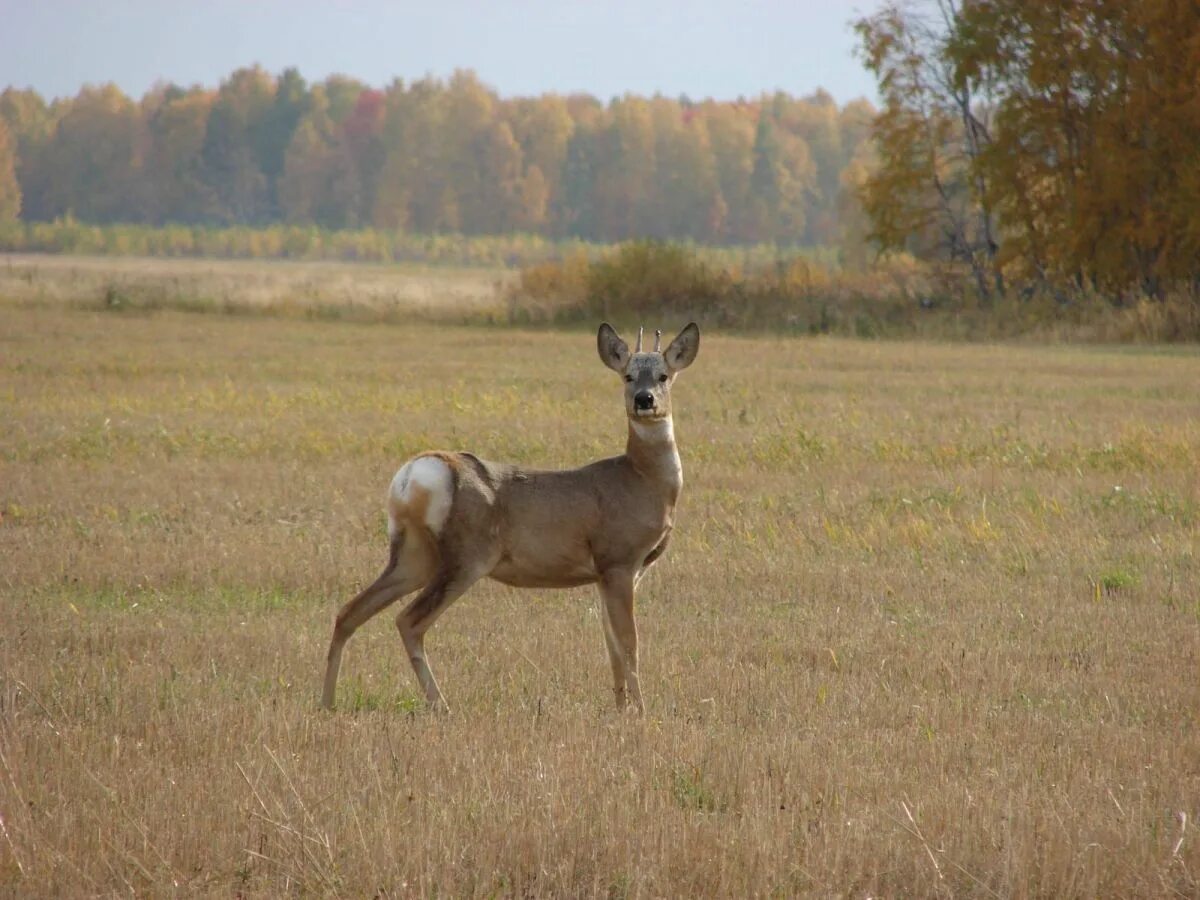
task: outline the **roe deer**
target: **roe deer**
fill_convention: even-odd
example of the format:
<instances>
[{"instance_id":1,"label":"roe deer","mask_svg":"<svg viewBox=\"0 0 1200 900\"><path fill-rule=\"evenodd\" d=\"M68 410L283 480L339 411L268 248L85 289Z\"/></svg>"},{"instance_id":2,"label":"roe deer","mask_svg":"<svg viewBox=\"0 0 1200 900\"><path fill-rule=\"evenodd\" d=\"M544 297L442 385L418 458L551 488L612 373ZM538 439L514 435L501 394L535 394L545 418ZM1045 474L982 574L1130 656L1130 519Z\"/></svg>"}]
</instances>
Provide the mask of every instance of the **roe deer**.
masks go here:
<instances>
[{"instance_id":1,"label":"roe deer","mask_svg":"<svg viewBox=\"0 0 1200 900\"><path fill-rule=\"evenodd\" d=\"M637 632L634 615L634 592L639 579L666 549L682 484L682 470L672 428L670 390L676 375L694 361L699 348L699 328L691 323L661 352L659 331L653 352L641 352L641 330L634 353L606 322L599 327L597 345L601 361L624 377L628 438L625 454L569 470L542 471L482 460L467 452L427 452L408 460L393 477L386 500L390 546L388 563L377 580L342 607L336 617L324 681L322 706L333 708L343 646L357 628L405 594L420 592L398 616L395 622L428 703L435 709L448 709L425 654L424 637L441 613L475 582L485 576L516 587L570 587L597 582L618 709L630 700L644 713L638 674Z\"/></svg>"}]
</instances>

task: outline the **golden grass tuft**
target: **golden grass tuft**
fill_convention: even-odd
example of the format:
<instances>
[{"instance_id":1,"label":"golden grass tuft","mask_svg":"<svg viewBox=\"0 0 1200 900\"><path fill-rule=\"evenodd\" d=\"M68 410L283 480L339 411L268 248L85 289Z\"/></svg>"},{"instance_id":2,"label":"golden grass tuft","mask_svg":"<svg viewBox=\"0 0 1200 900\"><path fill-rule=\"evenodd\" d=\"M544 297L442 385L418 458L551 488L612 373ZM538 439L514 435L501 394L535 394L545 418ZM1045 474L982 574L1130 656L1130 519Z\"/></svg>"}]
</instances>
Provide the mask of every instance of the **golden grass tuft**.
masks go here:
<instances>
[{"instance_id":1,"label":"golden grass tuft","mask_svg":"<svg viewBox=\"0 0 1200 900\"><path fill-rule=\"evenodd\" d=\"M595 357L590 335L164 313L131 316L16 297L0 314L0 894L463 896L1194 896L1200 892L1200 559L1200 358L1192 351L1030 348L734 338L712 333L674 393L686 484L672 549L640 591L645 721L614 715L593 591L518 591L482 583L451 609L430 635L429 650L455 715L425 715L389 615L379 616L349 643L336 714L316 709L333 611L383 565L382 492L400 460L426 446L470 449L484 456L564 467L622 449L619 385Z\"/></svg>"}]
</instances>

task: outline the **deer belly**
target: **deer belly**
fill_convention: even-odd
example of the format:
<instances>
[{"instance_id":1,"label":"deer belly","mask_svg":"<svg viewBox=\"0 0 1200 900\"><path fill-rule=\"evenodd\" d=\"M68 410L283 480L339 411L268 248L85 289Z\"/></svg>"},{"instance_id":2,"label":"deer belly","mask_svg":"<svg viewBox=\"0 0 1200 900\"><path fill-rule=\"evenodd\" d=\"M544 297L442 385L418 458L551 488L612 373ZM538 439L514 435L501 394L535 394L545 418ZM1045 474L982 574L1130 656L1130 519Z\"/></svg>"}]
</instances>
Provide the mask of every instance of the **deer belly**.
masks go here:
<instances>
[{"instance_id":1,"label":"deer belly","mask_svg":"<svg viewBox=\"0 0 1200 900\"><path fill-rule=\"evenodd\" d=\"M596 582L598 578L594 562L585 542L579 546L549 539L539 543L510 548L503 553L497 564L489 574L491 578L514 587L572 587Z\"/></svg>"}]
</instances>

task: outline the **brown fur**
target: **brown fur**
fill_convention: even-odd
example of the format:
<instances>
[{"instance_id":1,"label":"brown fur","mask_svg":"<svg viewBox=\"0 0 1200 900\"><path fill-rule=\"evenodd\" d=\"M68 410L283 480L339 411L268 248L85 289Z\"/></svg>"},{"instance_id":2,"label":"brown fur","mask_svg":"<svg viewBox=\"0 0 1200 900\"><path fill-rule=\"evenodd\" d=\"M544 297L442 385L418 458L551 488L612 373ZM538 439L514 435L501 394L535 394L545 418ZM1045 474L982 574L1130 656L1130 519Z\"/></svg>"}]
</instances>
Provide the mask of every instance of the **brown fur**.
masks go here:
<instances>
[{"instance_id":1,"label":"brown fur","mask_svg":"<svg viewBox=\"0 0 1200 900\"><path fill-rule=\"evenodd\" d=\"M671 423L670 388L677 373L692 362L698 350L699 331L692 323L663 352L633 353L606 323L597 337L600 359L624 377L628 435L625 454L570 470L542 471L482 460L470 453L437 451L421 454L442 460L452 473L453 495L448 517L435 536L424 518L432 497L426 489L414 489L407 503L391 498L390 507L397 528L388 565L378 579L339 611L330 645L322 703L333 706L342 648L356 628L407 592L421 590L395 620L418 678L432 707L446 707L424 652L423 637L443 611L476 581L485 576L516 587L568 587L597 582L602 596L605 631L618 707L630 697L642 711L633 595L638 580L666 549L683 480Z\"/></svg>"}]
</instances>

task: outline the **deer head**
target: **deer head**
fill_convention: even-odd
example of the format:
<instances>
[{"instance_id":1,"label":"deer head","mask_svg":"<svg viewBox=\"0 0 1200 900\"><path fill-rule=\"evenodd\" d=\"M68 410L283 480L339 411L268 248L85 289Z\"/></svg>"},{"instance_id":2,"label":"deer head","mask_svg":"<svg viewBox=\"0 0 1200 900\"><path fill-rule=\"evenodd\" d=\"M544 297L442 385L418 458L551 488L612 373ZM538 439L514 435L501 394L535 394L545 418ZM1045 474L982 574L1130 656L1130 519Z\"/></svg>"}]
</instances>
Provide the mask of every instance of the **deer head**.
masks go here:
<instances>
[{"instance_id":1,"label":"deer head","mask_svg":"<svg viewBox=\"0 0 1200 900\"><path fill-rule=\"evenodd\" d=\"M627 414L631 420L640 421L666 419L671 416L670 389L677 374L693 362L699 350L699 328L694 322L687 325L664 350L660 350L661 332L656 332L654 351L642 352L640 328L636 350L631 353L627 345L607 322L601 325L597 337L598 352L605 365L622 375L625 382L625 404Z\"/></svg>"}]
</instances>

